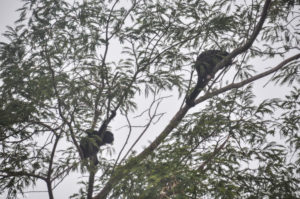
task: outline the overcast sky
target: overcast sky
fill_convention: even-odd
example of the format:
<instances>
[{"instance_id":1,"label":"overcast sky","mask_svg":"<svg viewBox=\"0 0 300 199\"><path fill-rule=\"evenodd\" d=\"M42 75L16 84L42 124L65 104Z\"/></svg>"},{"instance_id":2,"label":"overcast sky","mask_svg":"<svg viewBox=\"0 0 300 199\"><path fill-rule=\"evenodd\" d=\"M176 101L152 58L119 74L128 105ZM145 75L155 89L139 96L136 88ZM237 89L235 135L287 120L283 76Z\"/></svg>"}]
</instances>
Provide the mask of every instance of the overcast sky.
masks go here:
<instances>
[{"instance_id":1,"label":"overcast sky","mask_svg":"<svg viewBox=\"0 0 300 199\"><path fill-rule=\"evenodd\" d=\"M6 29L6 26L13 26L14 22L18 17L18 13L15 11L22 6L22 4L21 0L0 0L0 31L1 35L0 37L2 42L3 37L2 34Z\"/></svg>"}]
</instances>

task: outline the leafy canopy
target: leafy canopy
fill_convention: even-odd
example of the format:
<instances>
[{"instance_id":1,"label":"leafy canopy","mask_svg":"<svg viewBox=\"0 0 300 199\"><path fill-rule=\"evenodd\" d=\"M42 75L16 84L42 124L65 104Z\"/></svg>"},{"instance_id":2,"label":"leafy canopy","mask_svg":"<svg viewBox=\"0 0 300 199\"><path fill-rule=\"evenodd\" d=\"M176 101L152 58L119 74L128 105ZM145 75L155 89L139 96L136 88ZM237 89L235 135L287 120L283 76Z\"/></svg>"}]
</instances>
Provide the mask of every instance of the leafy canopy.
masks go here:
<instances>
[{"instance_id":1,"label":"leafy canopy","mask_svg":"<svg viewBox=\"0 0 300 199\"><path fill-rule=\"evenodd\" d=\"M83 179L79 192L73 194L72 198L106 198L299 198L300 147L299 130L300 126L299 51L299 0L238 1L230 0L211 1L199 0L164 0L160 1L146 0L87 0L83 1L49 0L23 0L24 4L19 10L20 16L14 27L8 27L4 35L7 40L0 43L0 186L0 192L7 192L7 198L15 198L40 181L46 182L49 199L55 197L55 188L72 173L90 174L90 180ZM79 144L87 129L96 130L106 118L110 118L112 110L119 114L110 125L113 130L120 127L119 121L126 122L121 134L114 135L122 146L115 146L116 153L113 157L98 153L100 162L96 169L87 166L87 162L81 158ZM198 54L209 49L222 49L231 53L225 59L234 59L233 64L214 77L199 95L194 108L185 106L184 99L196 84L197 77L193 66ZM286 96L279 98L258 99L255 95L255 88L251 83L269 75L267 91L275 85L281 84L288 89L274 88L279 92L286 91ZM151 141L139 154L132 150L140 148L136 144L148 131ZM178 111L170 122L171 115L162 113L164 102ZM166 98L171 92L173 99Z\"/></svg>"}]
</instances>

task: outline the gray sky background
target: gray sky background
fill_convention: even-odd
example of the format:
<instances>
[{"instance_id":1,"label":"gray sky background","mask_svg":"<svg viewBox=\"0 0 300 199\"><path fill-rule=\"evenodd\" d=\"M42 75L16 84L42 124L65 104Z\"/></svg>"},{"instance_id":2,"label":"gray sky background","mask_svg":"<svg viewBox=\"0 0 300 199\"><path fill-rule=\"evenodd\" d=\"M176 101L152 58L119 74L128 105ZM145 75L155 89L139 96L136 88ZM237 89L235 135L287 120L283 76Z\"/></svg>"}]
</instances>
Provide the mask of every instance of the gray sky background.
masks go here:
<instances>
[{"instance_id":1,"label":"gray sky background","mask_svg":"<svg viewBox=\"0 0 300 199\"><path fill-rule=\"evenodd\" d=\"M3 40L3 38L2 33L6 30L6 26L13 26L14 22L18 17L18 13L16 12L15 11L22 6L22 2L19 0L0 0L0 31L1 35L0 38L2 42Z\"/></svg>"}]
</instances>

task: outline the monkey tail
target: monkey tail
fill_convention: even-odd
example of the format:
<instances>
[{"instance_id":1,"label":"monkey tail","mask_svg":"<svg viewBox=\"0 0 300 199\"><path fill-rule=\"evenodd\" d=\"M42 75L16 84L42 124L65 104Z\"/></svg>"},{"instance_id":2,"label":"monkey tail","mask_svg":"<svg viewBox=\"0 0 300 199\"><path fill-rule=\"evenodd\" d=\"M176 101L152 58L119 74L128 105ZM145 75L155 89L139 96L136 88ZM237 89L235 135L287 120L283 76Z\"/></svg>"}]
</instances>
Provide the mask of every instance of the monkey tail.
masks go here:
<instances>
[{"instance_id":1,"label":"monkey tail","mask_svg":"<svg viewBox=\"0 0 300 199\"><path fill-rule=\"evenodd\" d=\"M197 83L192 92L186 99L186 104L190 107L196 106L195 105L195 100L201 91L207 84L209 80L210 79L206 79L198 76L198 80Z\"/></svg>"}]
</instances>

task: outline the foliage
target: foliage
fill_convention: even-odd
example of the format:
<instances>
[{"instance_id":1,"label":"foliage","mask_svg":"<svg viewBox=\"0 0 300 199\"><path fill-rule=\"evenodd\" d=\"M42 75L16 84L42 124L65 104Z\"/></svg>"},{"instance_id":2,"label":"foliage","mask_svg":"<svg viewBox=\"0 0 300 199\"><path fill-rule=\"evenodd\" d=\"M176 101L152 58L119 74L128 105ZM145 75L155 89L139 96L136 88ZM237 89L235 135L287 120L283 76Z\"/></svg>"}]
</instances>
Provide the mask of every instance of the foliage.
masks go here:
<instances>
[{"instance_id":1,"label":"foliage","mask_svg":"<svg viewBox=\"0 0 300 199\"><path fill-rule=\"evenodd\" d=\"M0 142L0 192L7 191L7 198L15 198L40 180L46 183L49 198L54 198L53 191L64 179L73 173L89 174L91 180L82 182L83 186L72 198L90 198L94 188L95 198L299 198L300 147L299 130L300 126L299 51L299 0L249 1L243 2L231 0L210 1L200 0L166 0L160 1L146 0L90 0L73 2L61 0L24 0L24 5L19 10L20 16L14 27L9 27L4 34L8 41L0 43ZM116 157L107 157L100 153L97 169L91 167L81 158L79 144L87 129L98 129L102 122L108 119L114 110L118 113L115 120L127 122L124 129L128 130L128 138L123 146L119 146ZM223 49L231 53L225 59L234 59L233 64L220 73L202 90L194 108L185 106L186 93L190 93L197 81L193 66L198 54L209 49ZM251 83L271 74L267 86L282 85L287 88L286 97L271 99L259 100ZM151 135L151 143L137 155L132 149L138 149L136 144L147 131L153 131L155 125L161 128L163 118L169 122L163 131ZM166 102L170 93L174 96L173 100L181 100L182 104L171 121L161 111L161 103ZM129 139L135 139L131 147L128 143ZM222 68L222 62L217 66ZM135 125L140 120L142 124Z\"/></svg>"}]
</instances>

